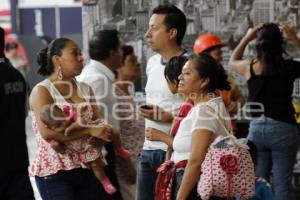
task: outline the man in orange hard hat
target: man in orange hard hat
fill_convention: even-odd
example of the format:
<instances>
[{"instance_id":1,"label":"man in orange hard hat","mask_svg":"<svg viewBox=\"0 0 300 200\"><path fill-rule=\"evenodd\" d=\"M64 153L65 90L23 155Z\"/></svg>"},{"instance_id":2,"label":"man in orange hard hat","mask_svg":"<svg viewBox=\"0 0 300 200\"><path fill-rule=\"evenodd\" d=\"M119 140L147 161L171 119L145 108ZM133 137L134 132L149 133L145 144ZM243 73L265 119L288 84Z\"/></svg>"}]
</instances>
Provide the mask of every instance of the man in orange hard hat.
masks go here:
<instances>
[{"instance_id":1,"label":"man in orange hard hat","mask_svg":"<svg viewBox=\"0 0 300 200\"><path fill-rule=\"evenodd\" d=\"M221 48L225 46L227 46L227 44L223 43L220 39L219 37L214 34L210 33L204 33L197 38L194 44L194 52L195 54L206 53L210 54L218 63L220 63L222 59L222 52Z\"/></svg>"},{"instance_id":2,"label":"man in orange hard hat","mask_svg":"<svg viewBox=\"0 0 300 200\"><path fill-rule=\"evenodd\" d=\"M204 53L208 54L211 56L219 63L220 67L224 69L221 63L222 59L222 52L221 48L228 45L223 42L220 39L217 35L210 33L204 33L199 36L195 41L193 49L195 54L199 54ZM231 117L232 117L232 124L233 132L236 133L237 131L237 121L234 117L234 116L237 112L237 111L239 104L243 104L244 102L244 98L241 93L237 86L234 84L234 80L233 77L229 76L228 79L231 85L231 90L229 91L221 91L219 92L222 97L225 104Z\"/></svg>"}]
</instances>

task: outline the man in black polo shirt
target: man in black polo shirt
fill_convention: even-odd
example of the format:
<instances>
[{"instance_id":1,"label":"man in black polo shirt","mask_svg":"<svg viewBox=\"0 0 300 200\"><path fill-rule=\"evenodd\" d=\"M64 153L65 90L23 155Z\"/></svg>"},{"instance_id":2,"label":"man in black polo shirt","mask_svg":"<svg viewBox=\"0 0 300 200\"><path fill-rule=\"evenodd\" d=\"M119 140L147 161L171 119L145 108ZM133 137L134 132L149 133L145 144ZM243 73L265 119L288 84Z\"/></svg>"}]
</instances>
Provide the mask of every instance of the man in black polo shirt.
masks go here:
<instances>
[{"instance_id":1,"label":"man in black polo shirt","mask_svg":"<svg viewBox=\"0 0 300 200\"><path fill-rule=\"evenodd\" d=\"M27 168L29 164L25 130L26 106L26 84L23 77L8 61L4 54L4 31L0 26L0 114L0 157L1 161L0 170L0 199L11 200L30 200L34 199L33 192L29 178Z\"/></svg>"}]
</instances>

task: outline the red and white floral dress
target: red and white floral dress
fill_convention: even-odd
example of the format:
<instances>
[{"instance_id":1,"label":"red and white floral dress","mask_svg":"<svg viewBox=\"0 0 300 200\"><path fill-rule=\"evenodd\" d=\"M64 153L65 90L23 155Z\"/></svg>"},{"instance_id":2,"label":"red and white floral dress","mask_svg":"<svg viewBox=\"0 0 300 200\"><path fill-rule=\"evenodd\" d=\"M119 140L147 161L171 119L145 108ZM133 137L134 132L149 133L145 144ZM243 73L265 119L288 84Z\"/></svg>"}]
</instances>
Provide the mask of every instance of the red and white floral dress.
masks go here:
<instances>
[{"instance_id":1,"label":"red and white floral dress","mask_svg":"<svg viewBox=\"0 0 300 200\"><path fill-rule=\"evenodd\" d=\"M32 176L37 176L42 177L54 174L61 170L69 170L80 167L84 168L88 167L87 163L96 160L101 154L101 149L93 148L89 143L91 136L85 136L78 139L72 141L66 142L66 148L64 154L57 153L43 137L42 137L38 128L36 118L33 112L31 112L32 118L32 126L34 131L37 144L37 149L34 161L29 168L29 174ZM83 116L87 122L92 119L93 113L92 108L88 101L89 95L89 87L83 83L77 82L78 91L80 91L82 96L86 99L86 102L77 104L71 104L67 102L55 87L51 81L46 79L34 87L42 86L47 88L53 99L55 104L61 108L65 105L72 106L76 110L81 110L81 108L84 108Z\"/></svg>"}]
</instances>

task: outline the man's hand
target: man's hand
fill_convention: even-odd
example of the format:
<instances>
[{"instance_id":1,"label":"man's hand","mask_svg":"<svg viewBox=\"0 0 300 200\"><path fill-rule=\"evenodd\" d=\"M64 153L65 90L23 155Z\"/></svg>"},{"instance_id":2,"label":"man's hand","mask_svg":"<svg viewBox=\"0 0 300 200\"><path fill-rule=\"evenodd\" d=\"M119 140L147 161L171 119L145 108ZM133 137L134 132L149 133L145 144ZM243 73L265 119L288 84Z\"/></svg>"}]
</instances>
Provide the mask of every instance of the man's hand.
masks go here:
<instances>
[{"instance_id":1,"label":"man's hand","mask_svg":"<svg viewBox=\"0 0 300 200\"><path fill-rule=\"evenodd\" d=\"M147 128L146 131L146 138L151 141L164 141L164 140L166 133L163 132L157 129L153 128Z\"/></svg>"},{"instance_id":2,"label":"man's hand","mask_svg":"<svg viewBox=\"0 0 300 200\"><path fill-rule=\"evenodd\" d=\"M111 142L111 141L113 137L113 131L112 126L108 124L104 124L99 127L91 127L89 130L89 135L96 138L100 139L107 142Z\"/></svg>"},{"instance_id":3,"label":"man's hand","mask_svg":"<svg viewBox=\"0 0 300 200\"><path fill-rule=\"evenodd\" d=\"M173 115L170 113L165 111L161 108L159 106L153 105L148 105L148 107L146 108L142 106L139 109L139 114L146 118L150 120L164 122L171 122L173 119Z\"/></svg>"}]
</instances>

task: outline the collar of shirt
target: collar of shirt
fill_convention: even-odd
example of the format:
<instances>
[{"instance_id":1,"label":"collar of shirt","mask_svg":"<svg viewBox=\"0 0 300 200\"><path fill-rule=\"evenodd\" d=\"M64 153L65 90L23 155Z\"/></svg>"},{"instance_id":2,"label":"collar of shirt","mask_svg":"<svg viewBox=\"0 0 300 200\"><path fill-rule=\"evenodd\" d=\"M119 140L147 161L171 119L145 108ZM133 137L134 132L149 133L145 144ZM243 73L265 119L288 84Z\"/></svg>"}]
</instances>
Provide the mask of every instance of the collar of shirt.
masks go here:
<instances>
[{"instance_id":1,"label":"collar of shirt","mask_svg":"<svg viewBox=\"0 0 300 200\"><path fill-rule=\"evenodd\" d=\"M189 55L187 50L185 49L183 49L183 52L178 56L183 56L188 57ZM167 63L168 62L164 62L162 56L161 58L161 62L160 60L161 64L162 65L166 65Z\"/></svg>"},{"instance_id":2,"label":"collar of shirt","mask_svg":"<svg viewBox=\"0 0 300 200\"><path fill-rule=\"evenodd\" d=\"M95 60L91 59L89 65L89 67L93 67L94 70L99 73L103 74L108 77L111 81L115 81L115 74L106 66L100 62Z\"/></svg>"}]
</instances>

